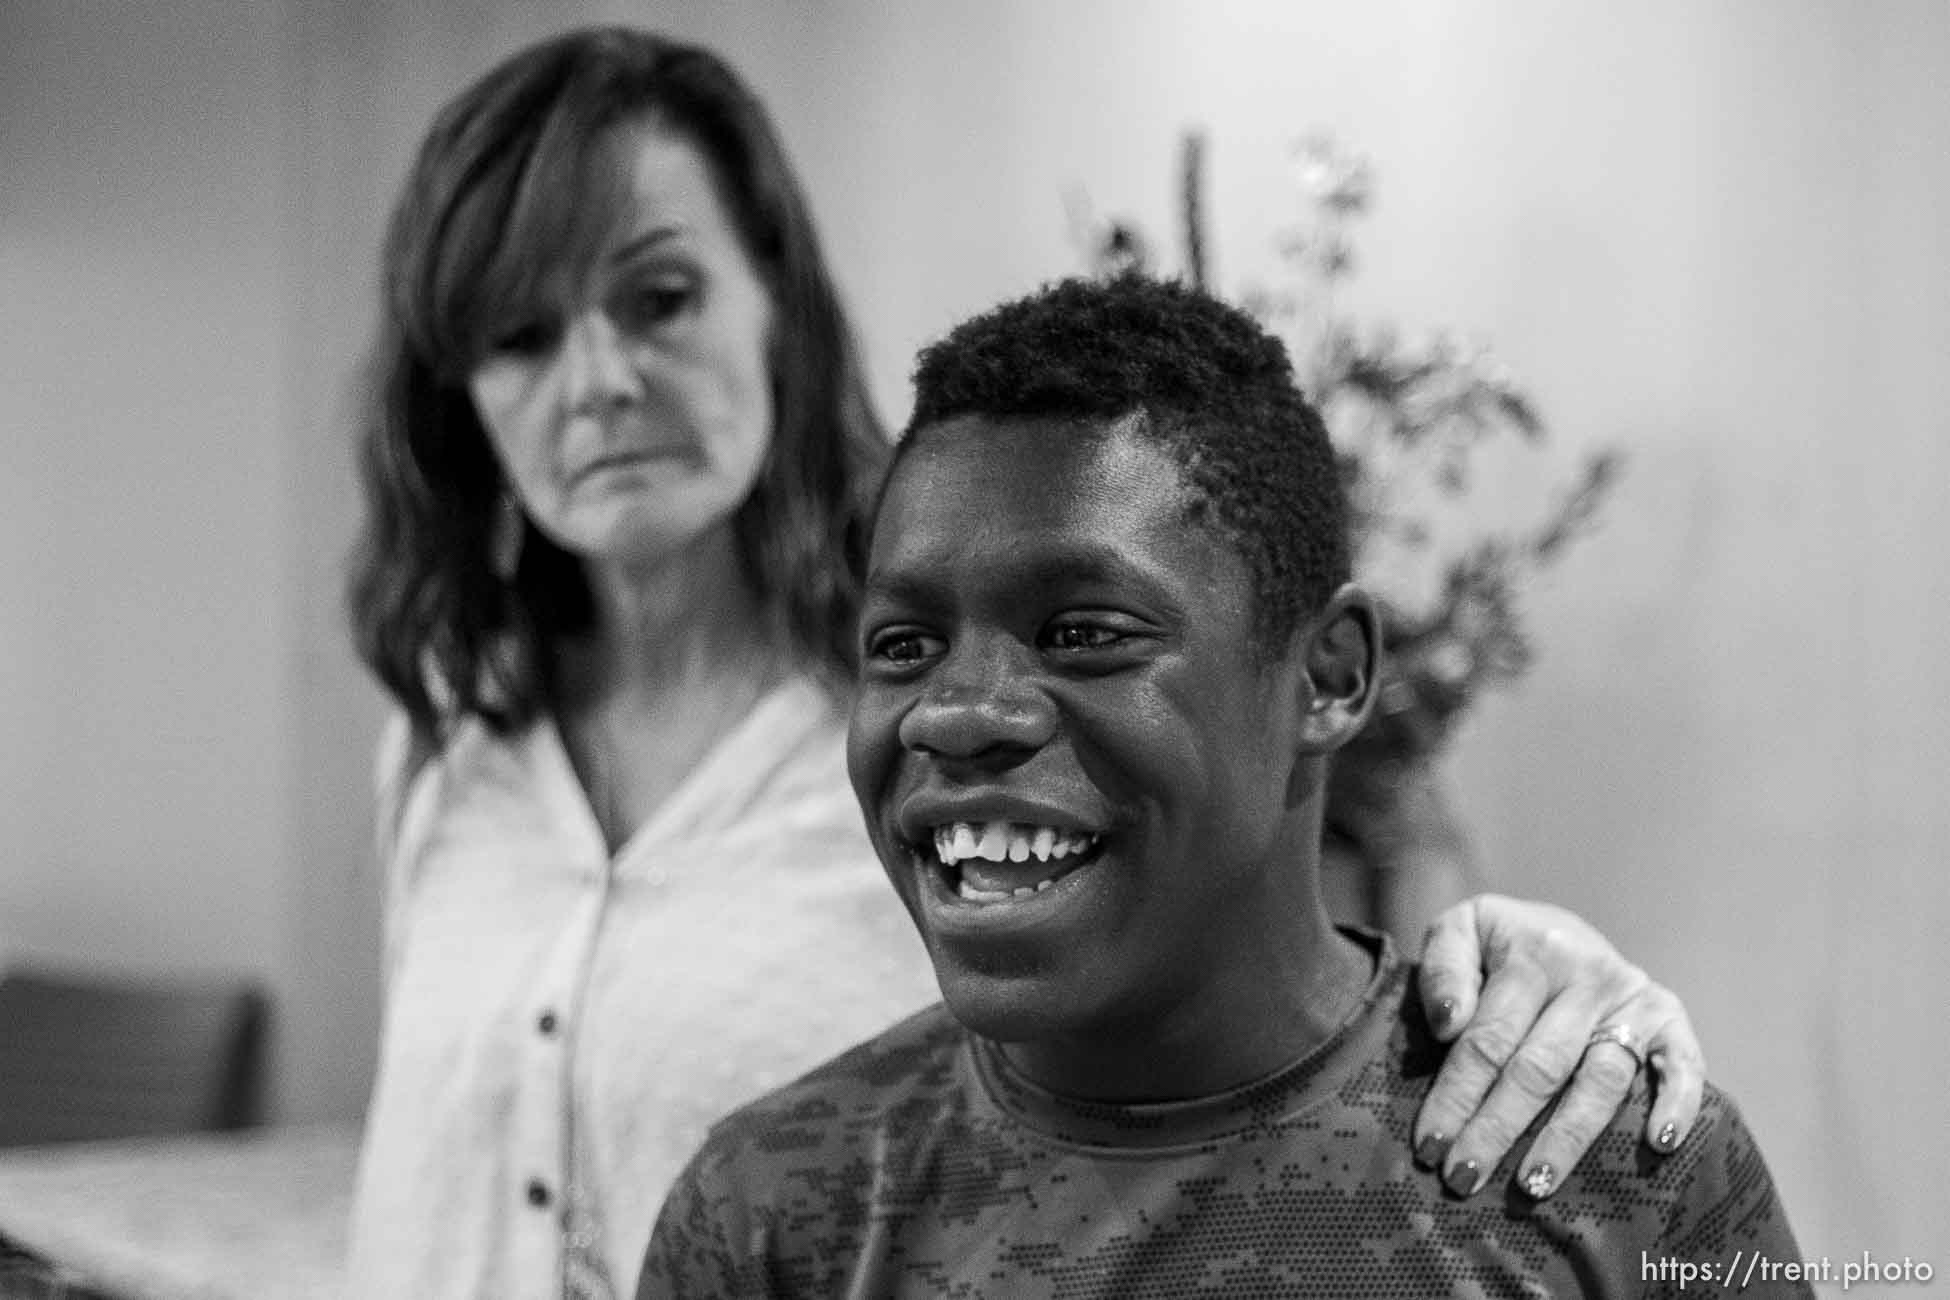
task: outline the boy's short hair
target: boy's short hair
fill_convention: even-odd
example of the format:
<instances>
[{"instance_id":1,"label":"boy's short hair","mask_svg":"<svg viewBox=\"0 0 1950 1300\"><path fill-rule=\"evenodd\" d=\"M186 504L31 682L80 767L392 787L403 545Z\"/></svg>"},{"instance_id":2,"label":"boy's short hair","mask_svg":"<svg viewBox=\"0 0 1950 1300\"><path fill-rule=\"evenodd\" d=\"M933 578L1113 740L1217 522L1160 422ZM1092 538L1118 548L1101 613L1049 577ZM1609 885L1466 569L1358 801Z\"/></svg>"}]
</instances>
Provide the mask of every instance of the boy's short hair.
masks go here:
<instances>
[{"instance_id":1,"label":"boy's short hair","mask_svg":"<svg viewBox=\"0 0 1950 1300\"><path fill-rule=\"evenodd\" d=\"M1128 274L1111 280L1066 279L972 318L920 353L914 373L915 407L895 457L898 461L923 430L961 416L1104 423L1129 420L1131 430L1153 440L1179 463L1194 497L1189 517L1212 528L1237 549L1252 575L1256 648L1274 655L1351 574L1348 509L1340 463L1319 415L1299 391L1285 347L1248 314L1181 283Z\"/></svg>"}]
</instances>

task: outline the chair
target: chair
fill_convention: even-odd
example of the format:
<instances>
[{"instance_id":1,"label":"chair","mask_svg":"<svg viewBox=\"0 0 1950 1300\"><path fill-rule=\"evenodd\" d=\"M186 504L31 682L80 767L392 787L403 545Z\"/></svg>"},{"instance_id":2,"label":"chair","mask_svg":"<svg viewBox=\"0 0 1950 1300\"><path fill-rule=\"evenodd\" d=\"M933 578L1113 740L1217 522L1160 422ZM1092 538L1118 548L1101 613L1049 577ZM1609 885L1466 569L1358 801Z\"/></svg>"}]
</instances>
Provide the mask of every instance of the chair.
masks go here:
<instances>
[{"instance_id":1,"label":"chair","mask_svg":"<svg viewBox=\"0 0 1950 1300\"><path fill-rule=\"evenodd\" d=\"M67 1271L0 1237L0 1300L116 1300L107 1293L93 1288Z\"/></svg>"},{"instance_id":2,"label":"chair","mask_svg":"<svg viewBox=\"0 0 1950 1300\"><path fill-rule=\"evenodd\" d=\"M266 1006L263 995L247 981L164 981L10 968L0 976L0 1147L173 1134L244 1127L257 1119Z\"/></svg>"}]
</instances>

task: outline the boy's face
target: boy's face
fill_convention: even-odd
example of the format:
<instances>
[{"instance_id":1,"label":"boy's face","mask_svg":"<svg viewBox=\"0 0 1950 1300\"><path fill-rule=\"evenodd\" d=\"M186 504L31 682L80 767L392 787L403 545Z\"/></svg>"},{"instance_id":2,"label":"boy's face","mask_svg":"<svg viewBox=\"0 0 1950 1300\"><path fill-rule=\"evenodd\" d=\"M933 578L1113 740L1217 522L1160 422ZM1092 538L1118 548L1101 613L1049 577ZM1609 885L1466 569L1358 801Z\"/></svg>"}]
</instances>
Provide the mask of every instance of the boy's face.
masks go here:
<instances>
[{"instance_id":1,"label":"boy's face","mask_svg":"<svg viewBox=\"0 0 1950 1300\"><path fill-rule=\"evenodd\" d=\"M863 671L849 738L849 770L879 856L929 948L946 1000L964 1024L999 1041L1137 1031L1164 1018L1198 1017L1215 991L1264 976L1255 942L1269 904L1287 907L1294 833L1286 798L1294 761L1290 717L1296 663L1262 664L1253 651L1253 604L1248 566L1225 540L1187 519L1188 494L1178 464L1145 438L1115 427L1083 435L1037 422L965 418L927 430L895 469L878 515L862 622Z\"/></svg>"}]
</instances>

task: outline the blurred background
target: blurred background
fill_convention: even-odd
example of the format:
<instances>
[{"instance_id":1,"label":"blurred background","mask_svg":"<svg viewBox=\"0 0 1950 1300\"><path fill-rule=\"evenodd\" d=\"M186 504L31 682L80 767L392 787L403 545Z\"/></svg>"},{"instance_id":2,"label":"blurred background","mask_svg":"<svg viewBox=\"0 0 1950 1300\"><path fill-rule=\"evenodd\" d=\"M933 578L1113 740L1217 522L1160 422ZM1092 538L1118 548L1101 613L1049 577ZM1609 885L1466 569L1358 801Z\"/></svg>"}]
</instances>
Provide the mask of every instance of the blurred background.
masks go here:
<instances>
[{"instance_id":1,"label":"blurred background","mask_svg":"<svg viewBox=\"0 0 1950 1300\"><path fill-rule=\"evenodd\" d=\"M1273 272L1277 232L1299 213L1288 145L1319 126L1372 159L1378 187L1350 305L1411 329L1448 325L1492 340L1552 427L1551 457L1616 445L1628 464L1593 533L1527 597L1541 660L1527 681L1479 709L1446 762L1493 888L1575 908L1687 999L1719 1082L1742 1100L1809 1254L1920 1258L1950 1270L1946 1118L1950 818L1950 6L1935 0L1655 0L1639 3L1239 0L534 4L521 0L6 1L0 16L0 668L0 958L257 980L271 1002L263 1115L290 1124L357 1118L370 1082L378 1021L378 883L369 845L369 758L382 707L347 648L341 566L357 518L349 426L354 372L373 313L378 233L411 148L435 107L492 61L546 32L594 19L646 23L717 46L765 95L799 164L865 344L883 412L899 422L914 348L969 311L1083 266L1064 203L1078 193L1161 234L1174 230L1179 133L1204 128L1214 286L1229 293ZM1470 500L1493 516L1505 489L1487 481Z\"/></svg>"}]
</instances>

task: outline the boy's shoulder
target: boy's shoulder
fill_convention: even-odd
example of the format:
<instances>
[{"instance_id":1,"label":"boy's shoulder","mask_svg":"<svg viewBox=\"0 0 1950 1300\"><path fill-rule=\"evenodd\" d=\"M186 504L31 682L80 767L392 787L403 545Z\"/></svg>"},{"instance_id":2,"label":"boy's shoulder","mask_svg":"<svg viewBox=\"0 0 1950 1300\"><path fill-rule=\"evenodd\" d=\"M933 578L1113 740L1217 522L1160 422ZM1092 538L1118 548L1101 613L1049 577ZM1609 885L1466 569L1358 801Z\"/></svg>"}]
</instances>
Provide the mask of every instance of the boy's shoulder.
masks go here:
<instances>
[{"instance_id":1,"label":"boy's shoulder","mask_svg":"<svg viewBox=\"0 0 1950 1300\"><path fill-rule=\"evenodd\" d=\"M1683 1144L1670 1154L1654 1151L1645 1140L1645 1125L1652 1101L1650 1084L1642 1071L1627 1097L1557 1192L1544 1202L1533 1202L1513 1190L1507 1195L1513 1207L1551 1232L1570 1232L1593 1241L1654 1242L1656 1257L1699 1261L1761 1255L1783 1260L1797 1258L1791 1226L1760 1146L1733 1096L1710 1084L1705 1086L1700 1111ZM1512 1157L1496 1173L1507 1182L1516 1176L1515 1155L1527 1150L1551 1114L1549 1108L1514 1145ZM1639 1255L1628 1252L1619 1265L1641 1263Z\"/></svg>"},{"instance_id":2,"label":"boy's shoulder","mask_svg":"<svg viewBox=\"0 0 1950 1300\"><path fill-rule=\"evenodd\" d=\"M1511 1146L1500 1165L1486 1175L1483 1194L1459 1206L1493 1202L1500 1187L1508 1193L1501 1210L1520 1219L1536 1213L1583 1220L1587 1225L1615 1221L1628 1214L1640 1218L1644 1227L1710 1250L1723 1243L1712 1238L1726 1216L1715 1214L1696 1224L1689 1216L1690 1209L1735 1204L1779 1204L1758 1145L1734 1097L1711 1083L1705 1084L1700 1111L1683 1144L1670 1155L1653 1150L1645 1138L1654 1096L1650 1072L1641 1069L1605 1126L1554 1195L1537 1203L1514 1189L1529 1150L1556 1112L1558 1102L1545 1107ZM1387 1117L1380 1126L1404 1141L1451 1048L1435 1038L1412 995L1396 1008L1396 1025L1386 1057L1377 1061L1360 1096ZM1418 968L1407 969L1409 986L1417 984Z\"/></svg>"},{"instance_id":3,"label":"boy's shoulder","mask_svg":"<svg viewBox=\"0 0 1950 1300\"><path fill-rule=\"evenodd\" d=\"M719 1120L677 1180L663 1205L645 1261L638 1297L782 1295L814 1296L840 1293L858 1228L873 1218L891 1183L901 1183L904 1170L929 1163L929 1152L957 1151L971 1101L965 1031L940 1004L922 1010Z\"/></svg>"},{"instance_id":4,"label":"boy's shoulder","mask_svg":"<svg viewBox=\"0 0 1950 1300\"><path fill-rule=\"evenodd\" d=\"M966 1032L939 1002L916 1013L835 1056L795 1080L742 1106L717 1122L692 1163L693 1172L719 1176L736 1169L741 1180L762 1186L805 1173L805 1163L853 1141L867 1141L890 1122L906 1123L926 1112L959 1109L964 1103L963 1077L959 1064L967 1039Z\"/></svg>"},{"instance_id":5,"label":"boy's shoulder","mask_svg":"<svg viewBox=\"0 0 1950 1300\"><path fill-rule=\"evenodd\" d=\"M1464 1202L1422 1183L1437 1231L1459 1238L1479 1226L1501 1233L1506 1247L1540 1265L1542 1248L1578 1257L1585 1276L1604 1280L1600 1292L1665 1294L1679 1275L1663 1276L1658 1267L1664 1260L1798 1259L1796 1240L1763 1154L1734 1097L1710 1083L1705 1086L1699 1113L1680 1148L1670 1153L1655 1151L1645 1137L1654 1096L1650 1073L1641 1069L1603 1129L1549 1198L1536 1202L1517 1188L1529 1151L1558 1106L1547 1106L1515 1141L1501 1163L1486 1175L1481 1193ZM1412 999L1401 1009L1388 1060L1368 1096L1389 1111L1386 1127L1403 1141L1450 1048L1434 1040ZM1811 1294L1806 1287L1792 1286L1769 1294Z\"/></svg>"}]
</instances>

